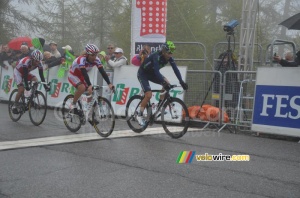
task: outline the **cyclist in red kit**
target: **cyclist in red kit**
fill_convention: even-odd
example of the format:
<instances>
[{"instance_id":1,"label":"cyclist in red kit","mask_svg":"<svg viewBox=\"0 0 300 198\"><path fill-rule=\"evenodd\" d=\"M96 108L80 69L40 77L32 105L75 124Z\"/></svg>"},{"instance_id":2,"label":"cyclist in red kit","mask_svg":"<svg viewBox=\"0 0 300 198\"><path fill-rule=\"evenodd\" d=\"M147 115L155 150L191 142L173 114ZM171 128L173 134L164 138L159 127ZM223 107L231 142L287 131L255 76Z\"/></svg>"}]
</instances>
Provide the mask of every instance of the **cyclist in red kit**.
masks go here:
<instances>
[{"instance_id":1,"label":"cyclist in red kit","mask_svg":"<svg viewBox=\"0 0 300 198\"><path fill-rule=\"evenodd\" d=\"M77 89L75 92L73 102L73 106L72 104L74 114L80 115L76 107L76 104L80 96L86 91L88 91L89 95L92 94L92 85L89 78L87 72L90 71L95 65L108 85L110 89L113 89L113 86L110 81L106 73L103 68L103 66L100 60L97 56L99 52L99 50L97 46L93 44L87 44L85 48L85 54L81 56L78 57L74 60L69 72L68 77L69 82Z\"/></svg>"}]
</instances>

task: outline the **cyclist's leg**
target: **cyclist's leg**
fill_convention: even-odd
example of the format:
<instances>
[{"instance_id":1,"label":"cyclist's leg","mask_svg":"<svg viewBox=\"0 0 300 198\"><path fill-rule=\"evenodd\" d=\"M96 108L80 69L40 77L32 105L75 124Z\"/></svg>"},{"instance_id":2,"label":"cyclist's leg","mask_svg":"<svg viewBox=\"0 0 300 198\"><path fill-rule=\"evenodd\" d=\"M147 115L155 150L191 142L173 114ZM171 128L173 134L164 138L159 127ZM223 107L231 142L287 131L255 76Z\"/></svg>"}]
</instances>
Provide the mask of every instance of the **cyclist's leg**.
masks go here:
<instances>
[{"instance_id":1,"label":"cyclist's leg","mask_svg":"<svg viewBox=\"0 0 300 198\"><path fill-rule=\"evenodd\" d=\"M140 109L138 113L137 120L140 126L146 126L145 119L143 117L143 113L146 107L152 96L152 93L148 78L149 77L149 73L148 76L144 71L140 69L137 76L142 88L144 92L144 97L141 102L140 107Z\"/></svg>"},{"instance_id":2,"label":"cyclist's leg","mask_svg":"<svg viewBox=\"0 0 300 198\"><path fill-rule=\"evenodd\" d=\"M160 82L160 79L153 75L149 80L154 83L158 84L162 84ZM166 95L160 95L160 100L159 98L158 107L159 105L163 100L165 96ZM165 82L168 83L169 83L168 79L164 76L162 75ZM162 86L162 90L160 91L164 92L165 91L163 87Z\"/></svg>"},{"instance_id":3,"label":"cyclist's leg","mask_svg":"<svg viewBox=\"0 0 300 198\"><path fill-rule=\"evenodd\" d=\"M36 76L30 73L28 73L28 79L27 77L28 80L33 82L37 82L38 80ZM39 85L34 85L36 86L35 89L36 90L37 90L37 86Z\"/></svg>"},{"instance_id":4,"label":"cyclist's leg","mask_svg":"<svg viewBox=\"0 0 300 198\"><path fill-rule=\"evenodd\" d=\"M141 103L139 115L142 115L144 110L146 107L152 96L152 93L151 88L149 82L149 78L147 74L141 70L140 69L137 76L141 86L144 93L144 97Z\"/></svg>"},{"instance_id":5,"label":"cyclist's leg","mask_svg":"<svg viewBox=\"0 0 300 198\"><path fill-rule=\"evenodd\" d=\"M86 89L86 86L84 80L79 78L79 77L76 76L69 73L68 80L72 85L73 86L77 89L76 90L74 94L73 102L72 103L72 107L71 107L74 114L75 114L79 115L76 104L81 95L83 94Z\"/></svg>"},{"instance_id":6,"label":"cyclist's leg","mask_svg":"<svg viewBox=\"0 0 300 198\"><path fill-rule=\"evenodd\" d=\"M76 90L74 94L73 104L76 104L79 98L84 92L86 90L86 86L84 80L79 78L78 76L73 75L69 73L68 80L72 85L73 86L77 89Z\"/></svg>"},{"instance_id":7,"label":"cyclist's leg","mask_svg":"<svg viewBox=\"0 0 300 198\"><path fill-rule=\"evenodd\" d=\"M19 101L21 97L24 92L24 86L22 80L22 74L16 69L14 69L14 81L16 82L18 89L18 93L16 95L15 99L15 103L16 105Z\"/></svg>"}]
</instances>

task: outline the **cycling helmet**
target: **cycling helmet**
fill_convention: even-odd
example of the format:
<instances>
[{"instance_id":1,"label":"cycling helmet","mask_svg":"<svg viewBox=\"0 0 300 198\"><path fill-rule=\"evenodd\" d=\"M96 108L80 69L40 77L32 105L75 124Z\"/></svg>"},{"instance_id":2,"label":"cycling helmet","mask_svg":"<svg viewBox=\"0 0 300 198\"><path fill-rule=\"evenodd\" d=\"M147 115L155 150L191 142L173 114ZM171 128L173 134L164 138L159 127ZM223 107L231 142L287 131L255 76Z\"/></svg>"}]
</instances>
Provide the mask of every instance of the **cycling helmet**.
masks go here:
<instances>
[{"instance_id":1,"label":"cycling helmet","mask_svg":"<svg viewBox=\"0 0 300 198\"><path fill-rule=\"evenodd\" d=\"M43 59L43 55L41 51L39 50L34 50L31 54L31 58L37 61L42 61Z\"/></svg>"},{"instance_id":2,"label":"cycling helmet","mask_svg":"<svg viewBox=\"0 0 300 198\"><path fill-rule=\"evenodd\" d=\"M169 41L165 42L163 45L162 43L161 49L166 52L173 53L174 53L176 48L173 42L172 41Z\"/></svg>"},{"instance_id":3,"label":"cycling helmet","mask_svg":"<svg viewBox=\"0 0 300 198\"><path fill-rule=\"evenodd\" d=\"M98 54L100 50L99 49L96 45L92 44L87 44L85 48L86 53L89 54Z\"/></svg>"}]
</instances>

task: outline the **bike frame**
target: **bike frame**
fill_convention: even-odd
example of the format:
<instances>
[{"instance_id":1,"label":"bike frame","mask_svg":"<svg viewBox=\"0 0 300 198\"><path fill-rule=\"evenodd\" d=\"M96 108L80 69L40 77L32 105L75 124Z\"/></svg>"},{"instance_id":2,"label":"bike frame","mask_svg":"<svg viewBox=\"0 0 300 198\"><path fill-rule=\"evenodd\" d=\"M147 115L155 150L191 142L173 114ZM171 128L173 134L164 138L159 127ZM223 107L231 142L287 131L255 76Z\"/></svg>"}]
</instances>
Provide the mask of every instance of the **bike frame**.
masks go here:
<instances>
[{"instance_id":1,"label":"bike frame","mask_svg":"<svg viewBox=\"0 0 300 198\"><path fill-rule=\"evenodd\" d=\"M99 92L100 90L107 87L108 86L104 86L94 85L93 87L93 91L91 95L87 95L88 93L89 92L84 92L80 97L78 101L78 106L79 104L80 109L82 109L84 117L84 125L88 117L88 116L91 112L92 108L96 103L97 106L97 101L99 96L101 97L100 93ZM92 97L92 100L90 102L86 101L84 101L84 97L87 100ZM101 111L101 108L98 108L98 112L100 115ZM86 105L83 104L86 103ZM113 93L109 94L110 95Z\"/></svg>"},{"instance_id":2,"label":"bike frame","mask_svg":"<svg viewBox=\"0 0 300 198\"><path fill-rule=\"evenodd\" d=\"M25 107L23 110L23 114L27 109L26 108L30 102L33 101L34 95L34 94L37 90L38 84L41 84L50 86L51 82L48 83L40 81L28 81L29 84L28 84L30 88L30 94L29 98L27 97L25 97L25 89L24 92L21 97L23 101L22 105L24 106L22 107Z\"/></svg>"},{"instance_id":3,"label":"bike frame","mask_svg":"<svg viewBox=\"0 0 300 198\"><path fill-rule=\"evenodd\" d=\"M172 85L170 90L166 91L168 90L163 91L163 93L162 90L151 90L151 92L162 92L162 93L158 94L161 95L165 95L163 100L158 105L156 110L154 111L156 112L152 112L152 107L150 102L149 100L148 105L149 107L147 108L151 108L150 113L151 111L151 114L147 116L147 121L151 123L151 122L155 122L153 121L161 115L158 115L165 102L167 102L171 97L169 93L171 89L176 88L176 87L180 87L181 86L173 85ZM143 99L145 97L144 93L143 95ZM137 107L138 108L139 104ZM182 91L181 93L183 93Z\"/></svg>"}]
</instances>

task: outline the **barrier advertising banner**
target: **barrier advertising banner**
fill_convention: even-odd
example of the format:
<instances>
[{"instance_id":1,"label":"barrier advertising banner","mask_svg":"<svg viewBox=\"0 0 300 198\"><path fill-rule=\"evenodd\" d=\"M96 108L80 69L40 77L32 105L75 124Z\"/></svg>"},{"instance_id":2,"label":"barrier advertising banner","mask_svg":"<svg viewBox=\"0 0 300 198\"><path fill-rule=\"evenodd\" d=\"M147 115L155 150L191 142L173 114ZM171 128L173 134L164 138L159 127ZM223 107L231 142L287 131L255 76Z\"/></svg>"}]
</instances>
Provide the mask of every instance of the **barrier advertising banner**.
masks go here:
<instances>
[{"instance_id":1,"label":"barrier advertising banner","mask_svg":"<svg viewBox=\"0 0 300 198\"><path fill-rule=\"evenodd\" d=\"M145 0L132 0L132 13L131 22L132 22L131 26L132 30L131 37L131 58L136 54L138 54L141 49L143 45L147 44L151 46L151 51L157 51L160 47L160 45L166 41L166 31L167 9L167 0L157 0L153 1Z\"/></svg>"},{"instance_id":2,"label":"barrier advertising banner","mask_svg":"<svg viewBox=\"0 0 300 198\"><path fill-rule=\"evenodd\" d=\"M252 130L267 133L300 137L300 80L299 78L300 68L286 68L276 67L274 68L258 68L256 85L253 117Z\"/></svg>"},{"instance_id":3,"label":"barrier advertising banner","mask_svg":"<svg viewBox=\"0 0 300 198\"><path fill-rule=\"evenodd\" d=\"M58 77L58 73L59 67L55 66L48 70L48 77L45 78L47 82L51 82L50 91L46 93L42 84L37 88L44 93L47 98L47 105L54 107L61 107L65 97L70 94L74 94L75 89L69 82L67 77L68 75L68 71L62 76ZM17 86L14 80L13 72L13 68L9 66L8 70L2 69L1 78L0 100L8 101L11 93ZM89 77L92 84L95 85L97 84L97 78L102 78L97 68L95 67L90 71L88 73ZM36 76L39 81L40 79L38 69L35 69L29 73L31 73Z\"/></svg>"}]
</instances>

